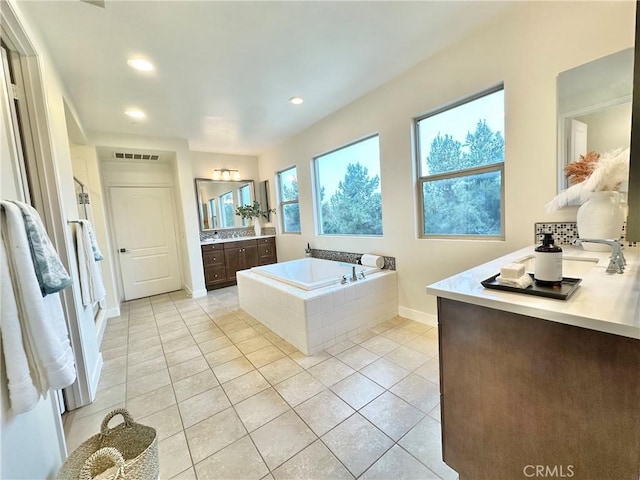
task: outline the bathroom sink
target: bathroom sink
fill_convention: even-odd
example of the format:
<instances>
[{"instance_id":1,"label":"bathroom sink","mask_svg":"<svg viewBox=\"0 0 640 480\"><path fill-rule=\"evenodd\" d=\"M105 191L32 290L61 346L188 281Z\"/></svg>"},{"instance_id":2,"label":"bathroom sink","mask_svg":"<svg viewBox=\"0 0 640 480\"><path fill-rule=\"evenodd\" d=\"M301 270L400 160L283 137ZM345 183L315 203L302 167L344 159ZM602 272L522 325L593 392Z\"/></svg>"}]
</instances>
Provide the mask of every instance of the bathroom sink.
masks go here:
<instances>
[{"instance_id":1,"label":"bathroom sink","mask_svg":"<svg viewBox=\"0 0 640 480\"><path fill-rule=\"evenodd\" d=\"M578 257L563 256L563 277L583 278L598 262L598 258ZM535 273L535 259L534 255L530 255L515 261L524 264L526 272L531 273Z\"/></svg>"}]
</instances>

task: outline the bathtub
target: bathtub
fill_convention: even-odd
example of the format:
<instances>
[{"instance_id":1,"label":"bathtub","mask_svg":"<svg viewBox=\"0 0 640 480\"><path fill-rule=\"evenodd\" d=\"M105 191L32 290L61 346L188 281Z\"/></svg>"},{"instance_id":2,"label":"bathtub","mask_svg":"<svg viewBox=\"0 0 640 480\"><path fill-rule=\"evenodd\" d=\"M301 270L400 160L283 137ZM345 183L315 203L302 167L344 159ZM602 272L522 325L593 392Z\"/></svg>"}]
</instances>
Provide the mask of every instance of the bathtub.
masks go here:
<instances>
[{"instance_id":1,"label":"bathtub","mask_svg":"<svg viewBox=\"0 0 640 480\"><path fill-rule=\"evenodd\" d=\"M362 272L367 276L381 270L375 267L369 267L321 259L311 258L305 258L296 260L268 265L260 267L253 268L254 273L294 286L303 290L313 290L341 282L344 275L348 280L352 277L353 266L356 270L356 273L359 278Z\"/></svg>"},{"instance_id":2,"label":"bathtub","mask_svg":"<svg viewBox=\"0 0 640 480\"><path fill-rule=\"evenodd\" d=\"M365 278L341 284L342 274L351 277L352 265L341 262L309 258L259 267L237 272L237 279L240 308L306 355L312 355L354 336L397 315L398 309L397 272L390 270L368 269L357 264L356 273L365 268ZM319 276L320 272L325 272L327 276L323 278Z\"/></svg>"}]
</instances>

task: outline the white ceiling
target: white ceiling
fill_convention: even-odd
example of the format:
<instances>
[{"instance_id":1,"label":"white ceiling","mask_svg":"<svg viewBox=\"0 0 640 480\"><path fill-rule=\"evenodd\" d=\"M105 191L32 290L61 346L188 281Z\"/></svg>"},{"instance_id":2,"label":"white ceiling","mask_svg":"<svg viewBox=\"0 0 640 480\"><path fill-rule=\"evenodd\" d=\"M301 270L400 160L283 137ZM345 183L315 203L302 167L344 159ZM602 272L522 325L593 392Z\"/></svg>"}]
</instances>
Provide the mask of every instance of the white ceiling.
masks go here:
<instances>
[{"instance_id":1,"label":"white ceiling","mask_svg":"<svg viewBox=\"0 0 640 480\"><path fill-rule=\"evenodd\" d=\"M379 86L487 22L506 8L507 3L478 1L472 2L402 2L398 1L344 2L308 1L299 2L129 1L106 1L105 9L75 0L59 1L19 1L21 9L41 34L57 66L84 128L90 130L188 139L191 150L247 154L257 154L299 132ZM130 56L141 56L153 62L157 70L146 74L135 71L125 63ZM146 112L148 118L134 123L122 112L134 106ZM305 104L296 107L287 102L293 95L304 96Z\"/></svg>"}]
</instances>

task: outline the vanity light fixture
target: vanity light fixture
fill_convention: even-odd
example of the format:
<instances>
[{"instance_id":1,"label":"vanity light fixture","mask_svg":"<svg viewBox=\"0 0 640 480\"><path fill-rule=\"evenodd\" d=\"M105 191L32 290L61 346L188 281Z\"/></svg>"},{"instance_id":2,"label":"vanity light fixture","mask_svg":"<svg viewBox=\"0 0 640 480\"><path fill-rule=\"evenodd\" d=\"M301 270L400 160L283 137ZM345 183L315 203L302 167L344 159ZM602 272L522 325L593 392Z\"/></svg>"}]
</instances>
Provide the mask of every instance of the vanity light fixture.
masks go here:
<instances>
[{"instance_id":1,"label":"vanity light fixture","mask_svg":"<svg viewBox=\"0 0 640 480\"><path fill-rule=\"evenodd\" d=\"M140 110L134 109L130 109L125 111L125 114L130 117L136 119L142 119L146 116L144 112Z\"/></svg>"},{"instance_id":2,"label":"vanity light fixture","mask_svg":"<svg viewBox=\"0 0 640 480\"><path fill-rule=\"evenodd\" d=\"M241 180L240 174L238 170L220 169L214 170L212 180L224 180L226 181L231 180Z\"/></svg>"},{"instance_id":3,"label":"vanity light fixture","mask_svg":"<svg viewBox=\"0 0 640 480\"><path fill-rule=\"evenodd\" d=\"M289 101L291 104L298 105L302 104L304 102L303 98L298 96L294 96L289 99Z\"/></svg>"},{"instance_id":4,"label":"vanity light fixture","mask_svg":"<svg viewBox=\"0 0 640 480\"><path fill-rule=\"evenodd\" d=\"M132 58L127 61L127 63L129 66L137 70L147 72L154 70L153 64L147 60L139 58Z\"/></svg>"}]
</instances>

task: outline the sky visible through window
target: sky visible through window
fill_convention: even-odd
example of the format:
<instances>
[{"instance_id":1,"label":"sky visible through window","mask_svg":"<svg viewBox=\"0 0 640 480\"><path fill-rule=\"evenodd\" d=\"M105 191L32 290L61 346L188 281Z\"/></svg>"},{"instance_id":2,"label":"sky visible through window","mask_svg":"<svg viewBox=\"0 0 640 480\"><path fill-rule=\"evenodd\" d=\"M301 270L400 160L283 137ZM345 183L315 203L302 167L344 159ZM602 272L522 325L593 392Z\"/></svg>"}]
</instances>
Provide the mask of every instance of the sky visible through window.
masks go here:
<instances>
[{"instance_id":1,"label":"sky visible through window","mask_svg":"<svg viewBox=\"0 0 640 480\"><path fill-rule=\"evenodd\" d=\"M363 166L367 168L369 177L380 176L379 141L377 136L375 136L350 146L322 156L317 158L322 160L317 162L318 176L318 182L324 189L325 198L329 198L336 192L339 182L344 180L347 170L347 165L359 163Z\"/></svg>"},{"instance_id":2,"label":"sky visible through window","mask_svg":"<svg viewBox=\"0 0 640 480\"><path fill-rule=\"evenodd\" d=\"M448 134L461 143L465 143L467 133L474 132L478 121L484 119L492 131L501 133L504 139L504 89L424 119L419 122L419 135L420 145L427 148L431 145L433 140L438 134L442 136ZM421 176L429 175L426 159L429 152L422 150L421 155Z\"/></svg>"}]
</instances>

